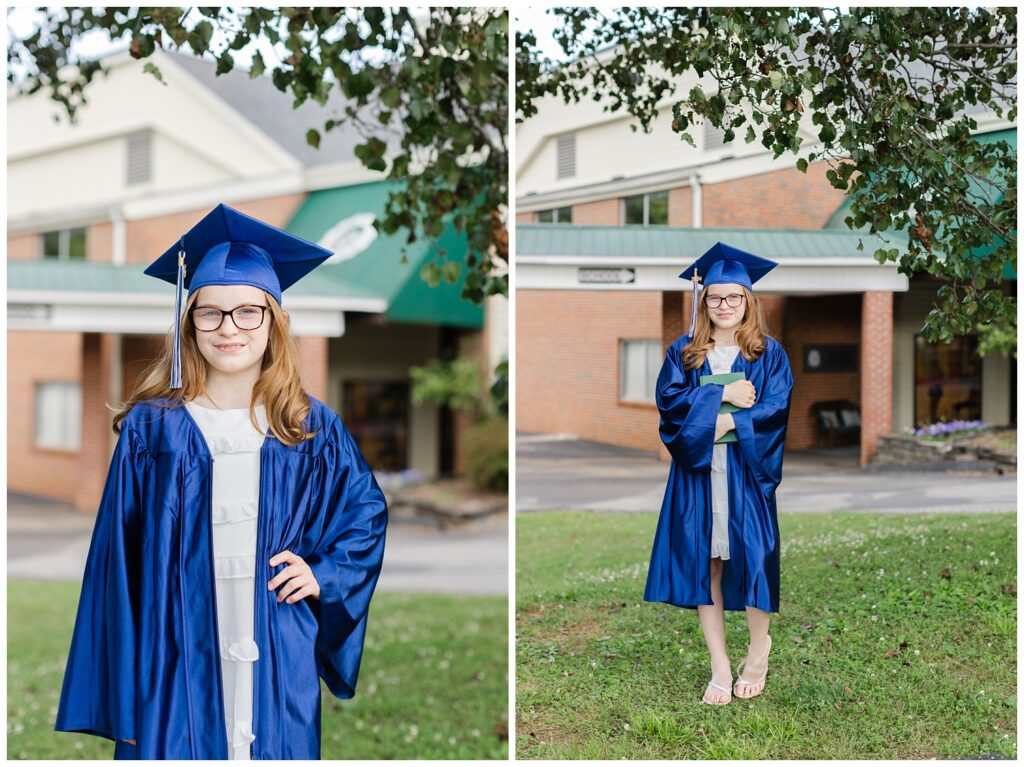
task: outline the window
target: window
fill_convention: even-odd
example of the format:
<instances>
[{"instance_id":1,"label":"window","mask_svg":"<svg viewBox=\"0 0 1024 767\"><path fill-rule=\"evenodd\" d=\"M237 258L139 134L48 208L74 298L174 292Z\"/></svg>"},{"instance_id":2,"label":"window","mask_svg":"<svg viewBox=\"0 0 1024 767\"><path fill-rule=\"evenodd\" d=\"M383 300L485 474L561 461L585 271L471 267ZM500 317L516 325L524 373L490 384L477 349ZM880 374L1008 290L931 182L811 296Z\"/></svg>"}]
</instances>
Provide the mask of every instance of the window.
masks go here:
<instances>
[{"instance_id":1,"label":"window","mask_svg":"<svg viewBox=\"0 0 1024 767\"><path fill-rule=\"evenodd\" d=\"M347 428L355 439L361 452L369 465L380 471L399 471L408 467L408 427L410 420L409 404L410 398L409 383L404 381L366 381L353 380L343 382L342 413Z\"/></svg>"},{"instance_id":2,"label":"window","mask_svg":"<svg viewBox=\"0 0 1024 767\"><path fill-rule=\"evenodd\" d=\"M663 352L660 340L620 340L620 399L629 401L653 403L657 379L663 359Z\"/></svg>"},{"instance_id":3,"label":"window","mask_svg":"<svg viewBox=\"0 0 1024 767\"><path fill-rule=\"evenodd\" d=\"M86 251L86 227L75 228L45 232L41 235L42 243L42 258L59 259L84 259Z\"/></svg>"},{"instance_id":4,"label":"window","mask_svg":"<svg viewBox=\"0 0 1024 767\"><path fill-rule=\"evenodd\" d=\"M127 186L142 184L150 181L152 177L152 131L146 130L129 135L126 140L127 158L126 163L127 173L126 182Z\"/></svg>"},{"instance_id":5,"label":"window","mask_svg":"<svg viewBox=\"0 0 1024 767\"><path fill-rule=\"evenodd\" d=\"M558 179L574 177L576 174L576 137L574 133L569 135L559 136L556 140L556 176Z\"/></svg>"},{"instance_id":6,"label":"window","mask_svg":"<svg viewBox=\"0 0 1024 767\"><path fill-rule=\"evenodd\" d=\"M37 447L48 449L75 450L80 449L81 433L81 391L80 384L72 382L42 382L35 385L35 425L34 442Z\"/></svg>"},{"instance_id":7,"label":"window","mask_svg":"<svg viewBox=\"0 0 1024 767\"><path fill-rule=\"evenodd\" d=\"M915 359L914 422L918 427L940 422L949 422L957 420L979 420L981 416L981 384L982 366L981 359L977 352L977 338L970 336L957 337L949 344L930 344L918 334L915 338Z\"/></svg>"},{"instance_id":8,"label":"window","mask_svg":"<svg viewBox=\"0 0 1024 767\"><path fill-rule=\"evenodd\" d=\"M544 210L538 212L538 221L544 223L572 223L572 210L571 206L561 207L562 208Z\"/></svg>"},{"instance_id":9,"label":"window","mask_svg":"<svg viewBox=\"0 0 1024 767\"><path fill-rule=\"evenodd\" d=\"M623 198L623 219L625 224L658 225L668 225L668 194L667 190Z\"/></svg>"}]
</instances>

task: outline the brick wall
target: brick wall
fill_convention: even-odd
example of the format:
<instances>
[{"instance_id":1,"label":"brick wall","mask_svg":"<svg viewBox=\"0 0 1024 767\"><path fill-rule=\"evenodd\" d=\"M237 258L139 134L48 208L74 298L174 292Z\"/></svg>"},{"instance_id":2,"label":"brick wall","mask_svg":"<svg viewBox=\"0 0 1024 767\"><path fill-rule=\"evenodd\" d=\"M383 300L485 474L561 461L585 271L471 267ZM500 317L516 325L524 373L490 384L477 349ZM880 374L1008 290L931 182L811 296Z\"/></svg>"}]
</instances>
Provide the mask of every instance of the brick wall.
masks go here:
<instances>
[{"instance_id":1,"label":"brick wall","mask_svg":"<svg viewBox=\"0 0 1024 767\"><path fill-rule=\"evenodd\" d=\"M7 241L7 255L9 259L16 260L26 260L38 258L40 252L39 235L35 234L29 234L25 235L18 235L8 236Z\"/></svg>"},{"instance_id":2,"label":"brick wall","mask_svg":"<svg viewBox=\"0 0 1024 767\"><path fill-rule=\"evenodd\" d=\"M703 186L703 227L755 227L801 229L821 229L844 200L844 192L832 188L825 176L828 166L824 161L810 165L806 174L791 168Z\"/></svg>"},{"instance_id":3,"label":"brick wall","mask_svg":"<svg viewBox=\"0 0 1024 767\"><path fill-rule=\"evenodd\" d=\"M328 392L328 339L324 337L297 337L297 343L299 352L302 384L307 393L323 402L327 402Z\"/></svg>"},{"instance_id":4,"label":"brick wall","mask_svg":"<svg viewBox=\"0 0 1024 767\"><path fill-rule=\"evenodd\" d=\"M7 367L7 462L9 491L71 501L74 496L77 474L77 452L38 448L34 446L35 423L34 386L40 382L75 382L79 380L81 365L81 343L79 334L19 331L9 331L7 335L8 350Z\"/></svg>"},{"instance_id":5,"label":"brick wall","mask_svg":"<svg viewBox=\"0 0 1024 767\"><path fill-rule=\"evenodd\" d=\"M872 404L862 408L861 465L866 467L877 449L878 436L892 433L893 348L893 296L891 292L869 291L863 294L862 302L861 387L861 402Z\"/></svg>"},{"instance_id":6,"label":"brick wall","mask_svg":"<svg viewBox=\"0 0 1024 767\"><path fill-rule=\"evenodd\" d=\"M516 221L519 223L537 223L537 212L516 212Z\"/></svg>"},{"instance_id":7,"label":"brick wall","mask_svg":"<svg viewBox=\"0 0 1024 767\"><path fill-rule=\"evenodd\" d=\"M572 218L573 224L584 225L620 225L620 198L610 199L572 205Z\"/></svg>"},{"instance_id":8,"label":"brick wall","mask_svg":"<svg viewBox=\"0 0 1024 767\"><path fill-rule=\"evenodd\" d=\"M128 222L126 235L127 249L126 260L130 263L148 263L154 260L209 212L209 208L203 208L141 221ZM306 198L304 194L293 194L231 204L237 210L278 227L284 227Z\"/></svg>"},{"instance_id":9,"label":"brick wall","mask_svg":"<svg viewBox=\"0 0 1024 767\"><path fill-rule=\"evenodd\" d=\"M830 344L861 344L860 295L834 295L816 297L788 296L785 303L784 345L791 365L794 381L787 438L787 449L806 449L819 445L818 430L810 408L817 402L840 399L847 399L857 404L861 403L860 375L859 371L845 372L805 372L803 362L806 346Z\"/></svg>"},{"instance_id":10,"label":"brick wall","mask_svg":"<svg viewBox=\"0 0 1024 767\"><path fill-rule=\"evenodd\" d=\"M106 407L112 398L109 389L112 344L117 340L108 334L86 333L81 335L82 437L81 448L78 453L77 478L73 502L77 510L85 512L95 512L99 504L110 463L111 451L111 414Z\"/></svg>"},{"instance_id":11,"label":"brick wall","mask_svg":"<svg viewBox=\"0 0 1024 767\"><path fill-rule=\"evenodd\" d=\"M586 439L655 451L663 450L658 435L658 413L654 404L619 402L619 339L657 339L662 337L662 297L657 292L528 290L517 292L516 329L516 428L521 431L549 433L569 432Z\"/></svg>"},{"instance_id":12,"label":"brick wall","mask_svg":"<svg viewBox=\"0 0 1024 767\"><path fill-rule=\"evenodd\" d=\"M670 189L668 196L668 226L675 227L686 227L693 226L693 192L689 186Z\"/></svg>"}]
</instances>

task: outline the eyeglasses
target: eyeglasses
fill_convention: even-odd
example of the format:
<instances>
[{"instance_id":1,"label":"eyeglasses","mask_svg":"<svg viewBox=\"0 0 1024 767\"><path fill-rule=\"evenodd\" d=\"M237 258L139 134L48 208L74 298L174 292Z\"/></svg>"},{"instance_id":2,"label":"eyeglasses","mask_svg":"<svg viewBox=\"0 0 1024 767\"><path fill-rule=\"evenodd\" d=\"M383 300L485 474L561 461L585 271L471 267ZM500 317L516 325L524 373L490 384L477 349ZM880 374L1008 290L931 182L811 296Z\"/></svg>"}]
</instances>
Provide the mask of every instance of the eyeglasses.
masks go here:
<instances>
[{"instance_id":1,"label":"eyeglasses","mask_svg":"<svg viewBox=\"0 0 1024 767\"><path fill-rule=\"evenodd\" d=\"M742 294L731 294L724 297L727 306L735 308L740 306L746 297ZM723 300L723 296L716 296L710 295L705 298L706 305L710 308L719 308Z\"/></svg>"},{"instance_id":2,"label":"eyeglasses","mask_svg":"<svg viewBox=\"0 0 1024 767\"><path fill-rule=\"evenodd\" d=\"M200 307L192 310L193 323L198 331L209 332L218 330L222 326L224 317L230 315L235 326L240 330L256 330L263 324L265 313L269 307L258 305L241 305L229 311L225 311L211 307Z\"/></svg>"}]
</instances>

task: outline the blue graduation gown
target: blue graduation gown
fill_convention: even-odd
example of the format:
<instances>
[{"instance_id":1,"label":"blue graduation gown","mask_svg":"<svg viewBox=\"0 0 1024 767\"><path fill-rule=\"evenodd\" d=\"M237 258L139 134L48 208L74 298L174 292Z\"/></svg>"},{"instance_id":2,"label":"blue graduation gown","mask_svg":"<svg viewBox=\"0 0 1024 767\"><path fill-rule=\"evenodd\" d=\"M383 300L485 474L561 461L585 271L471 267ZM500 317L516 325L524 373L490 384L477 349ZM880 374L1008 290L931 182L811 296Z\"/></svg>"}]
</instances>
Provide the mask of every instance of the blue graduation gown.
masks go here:
<instances>
[{"instance_id":1,"label":"blue graduation gown","mask_svg":"<svg viewBox=\"0 0 1024 767\"><path fill-rule=\"evenodd\" d=\"M163 408L151 402L137 404L124 420L99 507L88 556L55 729L99 735L116 741L115 759L224 759L228 758L213 560L211 508L213 460L201 431L185 407ZM254 627L259 656L253 670L253 759L318 759L320 755L320 677L338 699L354 696L370 600L380 572L387 519L385 498L342 420L324 404L312 398L307 424L317 435L291 448L268 436L261 449ZM265 584L288 563L270 567L269 558L287 548L309 564L320 587L320 597L280 603Z\"/></svg>"},{"instance_id":2,"label":"blue graduation gown","mask_svg":"<svg viewBox=\"0 0 1024 767\"><path fill-rule=\"evenodd\" d=\"M710 559L712 522L711 469L715 428L724 388L718 384L699 385L700 376L712 373L707 360L700 369L684 370L680 352L690 340L686 335L671 344L657 382L656 400L661 415L660 436L673 458L653 545L644 597L645 601L664 602L686 608L713 604L710 591ZM786 353L777 341L768 337L761 357L750 363L739 353L731 371L742 371L755 388L756 398L754 406L733 413L738 442L728 443L729 529L730 560L723 560L722 586L724 610L743 611L747 605L771 612L779 611L779 539L775 492L781 480L783 452L793 381Z\"/></svg>"}]
</instances>

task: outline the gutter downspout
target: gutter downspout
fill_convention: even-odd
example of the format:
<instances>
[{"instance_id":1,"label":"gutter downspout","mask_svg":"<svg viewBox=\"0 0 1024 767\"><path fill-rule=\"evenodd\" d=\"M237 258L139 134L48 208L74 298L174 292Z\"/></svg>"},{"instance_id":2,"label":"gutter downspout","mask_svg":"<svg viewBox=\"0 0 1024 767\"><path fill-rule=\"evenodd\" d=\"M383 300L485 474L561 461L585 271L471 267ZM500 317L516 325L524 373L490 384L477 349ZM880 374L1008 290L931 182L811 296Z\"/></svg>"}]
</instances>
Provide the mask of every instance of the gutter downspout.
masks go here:
<instances>
[{"instance_id":1,"label":"gutter downspout","mask_svg":"<svg viewBox=\"0 0 1024 767\"><path fill-rule=\"evenodd\" d=\"M699 173L693 173L690 177L689 182L692 192L692 212L693 228L702 228L702 210L703 206L702 195L702 188Z\"/></svg>"},{"instance_id":2,"label":"gutter downspout","mask_svg":"<svg viewBox=\"0 0 1024 767\"><path fill-rule=\"evenodd\" d=\"M126 262L126 225L123 211L120 206L112 206L109 211L112 228L111 237L111 260L114 265L124 265Z\"/></svg>"}]
</instances>

